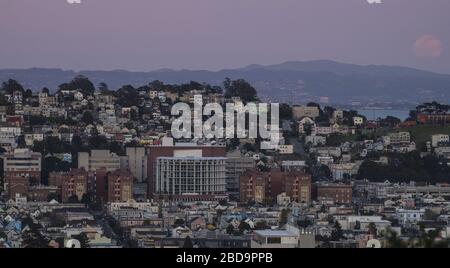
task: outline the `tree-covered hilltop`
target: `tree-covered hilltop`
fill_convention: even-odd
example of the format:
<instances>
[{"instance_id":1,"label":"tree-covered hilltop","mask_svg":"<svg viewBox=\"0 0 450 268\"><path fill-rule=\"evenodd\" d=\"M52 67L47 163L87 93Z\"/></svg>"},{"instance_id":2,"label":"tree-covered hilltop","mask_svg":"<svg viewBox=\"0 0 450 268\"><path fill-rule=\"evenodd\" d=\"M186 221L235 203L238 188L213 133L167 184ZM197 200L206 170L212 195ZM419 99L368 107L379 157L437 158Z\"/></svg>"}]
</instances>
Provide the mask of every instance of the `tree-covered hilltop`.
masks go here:
<instances>
[{"instance_id":1,"label":"tree-covered hilltop","mask_svg":"<svg viewBox=\"0 0 450 268\"><path fill-rule=\"evenodd\" d=\"M256 101L258 100L257 93L256 89L252 86L246 81L242 79L234 80L233 82L230 78L226 78L223 84L225 89L225 98L239 97L241 98L243 102L251 102Z\"/></svg>"},{"instance_id":2,"label":"tree-covered hilltop","mask_svg":"<svg viewBox=\"0 0 450 268\"><path fill-rule=\"evenodd\" d=\"M102 82L107 82L111 89L117 89L124 85L130 84L135 87L145 84L152 80L158 80L168 84L185 84L192 80L216 86L220 86L226 76L233 80L244 79L257 87L259 97L276 98L282 97L286 100L298 101L301 93L316 97L327 96L334 102L347 104L352 100L390 102L404 101L415 103L428 99L434 99L445 102L450 102L450 93L449 89L450 75L440 74L408 68L391 66L366 66L352 65L328 61L311 61L309 62L291 62L269 66L254 65L243 68L214 71L196 70L160 70L148 72L130 72L121 70L109 71L83 71L79 72L53 69L0 70L0 81L6 81L11 78L22 82L25 87L35 90L45 87L55 89L60 85L79 75L90 77L92 82L96 85Z\"/></svg>"},{"instance_id":3,"label":"tree-covered hilltop","mask_svg":"<svg viewBox=\"0 0 450 268\"><path fill-rule=\"evenodd\" d=\"M256 89L248 82L242 79L234 80L227 78L223 83L225 90L220 86L215 86L210 84L191 81L187 83L177 84L167 84L159 80L155 80L140 86L134 86L130 84L123 85L114 90L106 82L100 82L96 88L94 84L88 77L82 75L78 75L68 82L63 83L58 86L55 93L59 95L63 95L68 92L73 92L77 91L83 94L83 97L92 96L97 91L101 94L116 96L119 105L126 107L135 106L142 92L147 92L151 90L174 93L180 95L192 91L197 91L203 94L223 94L227 97L239 97L245 101L254 101L258 100ZM21 83L16 80L10 79L0 85L0 105L8 105L7 100L3 97L14 92L20 92L23 96L23 104L26 104L27 98L32 96L32 90L25 90ZM52 91L44 86L40 92L51 94ZM61 98L60 101L72 101L74 96L66 98Z\"/></svg>"},{"instance_id":4,"label":"tree-covered hilltop","mask_svg":"<svg viewBox=\"0 0 450 268\"><path fill-rule=\"evenodd\" d=\"M389 163L387 164L378 163L373 160L368 159L364 161L359 170L357 177L359 179L365 179L376 182L382 182L388 180L391 182L407 182L411 181L432 183L445 182L450 182L450 168L445 161L440 161L440 159L432 155L421 157L420 152L415 151L407 154L391 153L386 155L389 159Z\"/></svg>"},{"instance_id":5,"label":"tree-covered hilltop","mask_svg":"<svg viewBox=\"0 0 450 268\"><path fill-rule=\"evenodd\" d=\"M78 76L77 76L68 83L64 83L60 85L57 92L65 91L69 91L80 90L80 91L84 96L93 95L95 91L95 86L87 77L80 75Z\"/></svg>"}]
</instances>

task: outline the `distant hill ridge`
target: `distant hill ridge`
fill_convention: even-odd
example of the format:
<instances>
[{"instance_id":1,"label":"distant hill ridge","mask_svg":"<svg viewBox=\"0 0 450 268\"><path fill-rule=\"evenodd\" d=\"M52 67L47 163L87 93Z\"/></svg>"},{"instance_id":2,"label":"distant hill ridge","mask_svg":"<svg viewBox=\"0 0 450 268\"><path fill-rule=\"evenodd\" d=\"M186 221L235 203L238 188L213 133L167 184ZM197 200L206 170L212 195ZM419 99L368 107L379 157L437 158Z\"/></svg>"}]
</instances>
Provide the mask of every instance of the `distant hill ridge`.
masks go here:
<instances>
[{"instance_id":1,"label":"distant hill ridge","mask_svg":"<svg viewBox=\"0 0 450 268\"><path fill-rule=\"evenodd\" d=\"M289 99L291 94L294 99L297 95L320 96L326 96L333 100L339 101L360 99L375 98L380 101L396 100L400 98L410 101L438 100L439 101L450 102L450 75L437 73L406 67L378 65L360 65L343 63L327 60L317 60L315 61L292 61L271 65L262 65L254 64L241 68L215 71L199 70L182 70L162 69L146 72L134 72L123 70L102 71L90 70L75 72L76 71L50 68L10 69L0 70L0 81L4 81L10 78L17 80L26 87L36 91L44 87L54 90L61 84L69 81L77 75L85 75L96 85L101 82L106 82L111 89L117 89L124 85L140 86L155 80L160 80L166 83L182 83L192 81L204 82L219 86L226 76L235 79L242 78L249 81L257 88L260 95L268 97L274 97L283 96Z\"/></svg>"}]
</instances>

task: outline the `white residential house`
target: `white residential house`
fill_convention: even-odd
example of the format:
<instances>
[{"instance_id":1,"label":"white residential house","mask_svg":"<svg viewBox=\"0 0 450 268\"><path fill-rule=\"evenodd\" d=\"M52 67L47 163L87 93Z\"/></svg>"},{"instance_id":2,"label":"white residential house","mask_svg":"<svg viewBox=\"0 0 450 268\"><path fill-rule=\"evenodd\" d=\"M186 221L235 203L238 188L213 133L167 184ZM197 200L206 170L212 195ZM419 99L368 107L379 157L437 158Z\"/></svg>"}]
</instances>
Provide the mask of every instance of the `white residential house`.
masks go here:
<instances>
[{"instance_id":1,"label":"white residential house","mask_svg":"<svg viewBox=\"0 0 450 268\"><path fill-rule=\"evenodd\" d=\"M450 159L450 147L438 147L434 149L434 152L437 156L447 158L445 159Z\"/></svg>"},{"instance_id":2,"label":"white residential house","mask_svg":"<svg viewBox=\"0 0 450 268\"><path fill-rule=\"evenodd\" d=\"M306 230L302 230L291 225L287 223L286 230L255 230L252 237L251 246L253 248L315 248L315 233L311 231Z\"/></svg>"},{"instance_id":3,"label":"white residential house","mask_svg":"<svg viewBox=\"0 0 450 268\"><path fill-rule=\"evenodd\" d=\"M398 132L396 133L391 133L387 136L389 136L390 144L407 144L411 142L411 136L409 132Z\"/></svg>"},{"instance_id":4,"label":"white residential house","mask_svg":"<svg viewBox=\"0 0 450 268\"><path fill-rule=\"evenodd\" d=\"M432 147L434 148L438 147L442 145L448 145L450 143L450 139L449 135L443 134L439 134L437 135L433 135L432 138Z\"/></svg>"},{"instance_id":5,"label":"white residential house","mask_svg":"<svg viewBox=\"0 0 450 268\"><path fill-rule=\"evenodd\" d=\"M404 224L409 223L416 223L420 221L424 218L425 213L425 209L410 210L404 209L397 209L396 214L397 218L400 222Z\"/></svg>"},{"instance_id":6,"label":"white residential house","mask_svg":"<svg viewBox=\"0 0 450 268\"><path fill-rule=\"evenodd\" d=\"M154 98L158 97L158 91L154 90L150 90L149 93L149 97L152 99L156 99Z\"/></svg>"},{"instance_id":7,"label":"white residential house","mask_svg":"<svg viewBox=\"0 0 450 268\"><path fill-rule=\"evenodd\" d=\"M334 163L334 158L331 156L318 156L317 158L317 162L323 165L330 166Z\"/></svg>"},{"instance_id":8,"label":"white residential house","mask_svg":"<svg viewBox=\"0 0 450 268\"><path fill-rule=\"evenodd\" d=\"M282 154L293 154L294 150L293 145L279 145L278 148L279 153Z\"/></svg>"},{"instance_id":9,"label":"white residential house","mask_svg":"<svg viewBox=\"0 0 450 268\"><path fill-rule=\"evenodd\" d=\"M355 126L359 126L363 125L364 121L364 118L363 117L355 116L357 117L353 117L353 122Z\"/></svg>"},{"instance_id":10,"label":"white residential house","mask_svg":"<svg viewBox=\"0 0 450 268\"><path fill-rule=\"evenodd\" d=\"M331 126L316 126L315 129L315 134L318 135L322 135L327 136L335 132L333 127Z\"/></svg>"},{"instance_id":11,"label":"white residential house","mask_svg":"<svg viewBox=\"0 0 450 268\"><path fill-rule=\"evenodd\" d=\"M288 197L286 193L282 193L278 195L277 196L277 204L280 206L284 206L284 207L290 204L291 202L291 200L289 196Z\"/></svg>"}]
</instances>

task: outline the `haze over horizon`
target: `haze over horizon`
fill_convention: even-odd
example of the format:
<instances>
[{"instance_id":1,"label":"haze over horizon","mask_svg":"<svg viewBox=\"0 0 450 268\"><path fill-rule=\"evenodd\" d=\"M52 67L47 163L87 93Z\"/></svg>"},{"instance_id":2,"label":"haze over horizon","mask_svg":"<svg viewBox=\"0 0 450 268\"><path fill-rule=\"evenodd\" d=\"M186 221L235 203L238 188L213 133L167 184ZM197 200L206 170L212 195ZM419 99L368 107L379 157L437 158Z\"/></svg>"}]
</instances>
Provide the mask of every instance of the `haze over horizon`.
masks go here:
<instances>
[{"instance_id":1,"label":"haze over horizon","mask_svg":"<svg viewBox=\"0 0 450 268\"><path fill-rule=\"evenodd\" d=\"M239 68L252 64L272 65L288 61L330 60L361 65L380 65L403 66L442 73L450 74L450 34L447 27L450 23L450 0L384 0L382 4L368 4L366 0L286 0L282 1L266 0L232 0L222 1L200 0L83 0L81 4L68 4L66 0L5 0L0 3L0 69L25 68L61 68L67 70L110 70L149 71L164 68L198 70L215 70Z\"/></svg>"},{"instance_id":2,"label":"haze over horizon","mask_svg":"<svg viewBox=\"0 0 450 268\"><path fill-rule=\"evenodd\" d=\"M341 66L348 65L352 65L358 67L387 67L402 68L434 73L440 75L450 75L450 73L441 72L408 66L379 64L359 64L323 59L318 59L316 60L311 60L305 61L299 60L287 61L271 64L262 64L254 63L248 64L234 68L210 69L206 69L172 68L164 67L155 69L145 70L130 70L121 68L113 69L74 69L59 67L45 67L37 66L18 68L0 68L0 70L17 70L19 71L24 70L41 69L69 71L78 73L87 72L116 72L120 71L134 73L140 73L171 72L191 71L196 72L215 72L239 70L256 69L260 68L265 69L280 65L279 70L293 70L288 67L282 68L288 64L305 64L334 63ZM318 71L327 71L325 67L324 69Z\"/></svg>"}]
</instances>

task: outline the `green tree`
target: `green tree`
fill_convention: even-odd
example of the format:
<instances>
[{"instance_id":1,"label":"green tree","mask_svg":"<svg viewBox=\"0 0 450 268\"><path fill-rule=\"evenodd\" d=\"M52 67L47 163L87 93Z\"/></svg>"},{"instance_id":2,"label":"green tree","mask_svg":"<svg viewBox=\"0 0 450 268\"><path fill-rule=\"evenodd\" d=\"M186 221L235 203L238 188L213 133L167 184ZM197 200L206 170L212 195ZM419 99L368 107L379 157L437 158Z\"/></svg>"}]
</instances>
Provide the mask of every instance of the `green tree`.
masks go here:
<instances>
[{"instance_id":1,"label":"green tree","mask_svg":"<svg viewBox=\"0 0 450 268\"><path fill-rule=\"evenodd\" d=\"M101 82L100 84L99 82L98 88L100 92L100 93L105 94L109 94L111 93L108 86L105 82Z\"/></svg>"},{"instance_id":2,"label":"green tree","mask_svg":"<svg viewBox=\"0 0 450 268\"><path fill-rule=\"evenodd\" d=\"M256 222L255 227L256 230L264 230L268 229L268 227L267 222L263 220L264 221L260 221Z\"/></svg>"},{"instance_id":3,"label":"green tree","mask_svg":"<svg viewBox=\"0 0 450 268\"><path fill-rule=\"evenodd\" d=\"M232 224L229 224L226 229L226 233L230 235L232 235L234 232L234 228Z\"/></svg>"},{"instance_id":4,"label":"green tree","mask_svg":"<svg viewBox=\"0 0 450 268\"><path fill-rule=\"evenodd\" d=\"M19 148L25 148L26 146L25 137L26 136L22 135L20 136L19 136L17 140L17 144Z\"/></svg>"},{"instance_id":5,"label":"green tree","mask_svg":"<svg viewBox=\"0 0 450 268\"><path fill-rule=\"evenodd\" d=\"M47 197L47 202L49 202L53 200L60 201L58 194L54 193L49 193Z\"/></svg>"},{"instance_id":6,"label":"green tree","mask_svg":"<svg viewBox=\"0 0 450 268\"><path fill-rule=\"evenodd\" d=\"M380 120L379 123L381 127L390 127L390 128L398 126L402 121L398 118L392 116L388 116L385 118Z\"/></svg>"},{"instance_id":7,"label":"green tree","mask_svg":"<svg viewBox=\"0 0 450 268\"><path fill-rule=\"evenodd\" d=\"M224 84L225 90L225 97L227 98L236 97L240 97L243 102L245 103L249 102L256 101L258 100L257 93L256 89L252 86L246 81L242 79L240 79L232 81L228 78L226 78L223 84Z\"/></svg>"},{"instance_id":8,"label":"green tree","mask_svg":"<svg viewBox=\"0 0 450 268\"><path fill-rule=\"evenodd\" d=\"M79 203L80 200L79 200L77 196L73 195L69 197L67 201L67 203Z\"/></svg>"},{"instance_id":9,"label":"green tree","mask_svg":"<svg viewBox=\"0 0 450 268\"><path fill-rule=\"evenodd\" d=\"M109 149L109 145L108 141L106 137L102 135L95 135L89 139L89 149Z\"/></svg>"},{"instance_id":10,"label":"green tree","mask_svg":"<svg viewBox=\"0 0 450 268\"><path fill-rule=\"evenodd\" d=\"M39 230L35 230L31 231L27 231L22 235L23 243L23 247L26 248L48 248L49 240L42 235Z\"/></svg>"},{"instance_id":11,"label":"green tree","mask_svg":"<svg viewBox=\"0 0 450 268\"><path fill-rule=\"evenodd\" d=\"M304 132L306 136L310 136L312 133L313 128L313 124L306 123L305 125L304 123Z\"/></svg>"},{"instance_id":12,"label":"green tree","mask_svg":"<svg viewBox=\"0 0 450 268\"><path fill-rule=\"evenodd\" d=\"M86 77L81 75L74 77L70 83L66 83L59 86L59 90L68 90L72 91L76 90L80 90L83 95L85 96L89 95L93 95L95 91L95 87L93 83Z\"/></svg>"},{"instance_id":13,"label":"green tree","mask_svg":"<svg viewBox=\"0 0 450 268\"><path fill-rule=\"evenodd\" d=\"M431 230L427 232L422 224L420 227L420 234L419 239L416 245L416 247L425 248L448 248L449 246L449 239L441 239L440 236L440 230L438 229Z\"/></svg>"},{"instance_id":14,"label":"green tree","mask_svg":"<svg viewBox=\"0 0 450 268\"><path fill-rule=\"evenodd\" d=\"M405 241L398 237L397 233L392 230L387 230L386 237L386 246L389 248L408 248L408 243Z\"/></svg>"},{"instance_id":15,"label":"green tree","mask_svg":"<svg viewBox=\"0 0 450 268\"><path fill-rule=\"evenodd\" d=\"M427 232L424 227L425 226L420 226L419 232L419 236L416 238L412 238L408 241L402 240L393 230L388 230L386 234L386 247L391 248L448 248L450 244L450 239L444 239L440 238L440 229L431 230Z\"/></svg>"},{"instance_id":16,"label":"green tree","mask_svg":"<svg viewBox=\"0 0 450 268\"><path fill-rule=\"evenodd\" d=\"M83 143L81 137L77 135L74 135L72 138L71 144L72 148L72 152L73 154L82 151L83 147Z\"/></svg>"},{"instance_id":17,"label":"green tree","mask_svg":"<svg viewBox=\"0 0 450 268\"><path fill-rule=\"evenodd\" d=\"M86 111L83 113L82 120L86 125L93 124L94 120L92 113L90 111Z\"/></svg>"},{"instance_id":18,"label":"green tree","mask_svg":"<svg viewBox=\"0 0 450 268\"><path fill-rule=\"evenodd\" d=\"M31 89L27 89L24 93L23 98L26 99L32 97L33 93Z\"/></svg>"},{"instance_id":19,"label":"green tree","mask_svg":"<svg viewBox=\"0 0 450 268\"><path fill-rule=\"evenodd\" d=\"M13 94L13 92L18 91L22 93L22 94L24 93L24 89L22 85L18 82L16 80L10 79L7 81L2 83L2 89L5 93L9 94Z\"/></svg>"},{"instance_id":20,"label":"green tree","mask_svg":"<svg viewBox=\"0 0 450 268\"><path fill-rule=\"evenodd\" d=\"M436 221L439 215L435 213L430 209L426 209L425 211L424 218L425 220L432 221Z\"/></svg>"},{"instance_id":21,"label":"green tree","mask_svg":"<svg viewBox=\"0 0 450 268\"><path fill-rule=\"evenodd\" d=\"M87 193L85 194L83 194L81 201L81 203L84 203L85 205L89 205L91 201L91 196Z\"/></svg>"},{"instance_id":22,"label":"green tree","mask_svg":"<svg viewBox=\"0 0 450 268\"><path fill-rule=\"evenodd\" d=\"M372 222L370 224L369 222L368 228L368 232L375 237L377 236L377 231L378 231L376 227L376 224Z\"/></svg>"},{"instance_id":23,"label":"green tree","mask_svg":"<svg viewBox=\"0 0 450 268\"><path fill-rule=\"evenodd\" d=\"M244 221L241 221L238 228L240 233L244 233L246 231L250 231L251 229L249 224Z\"/></svg>"},{"instance_id":24,"label":"green tree","mask_svg":"<svg viewBox=\"0 0 450 268\"><path fill-rule=\"evenodd\" d=\"M300 220L297 221L297 225L302 228L306 228L312 225L312 222L307 218Z\"/></svg>"},{"instance_id":25,"label":"green tree","mask_svg":"<svg viewBox=\"0 0 450 268\"><path fill-rule=\"evenodd\" d=\"M26 248L48 248L49 242L49 241L41 232L42 226L39 224L34 223L34 221L28 216L22 219L22 225L24 226L28 226L29 230L25 231L22 235L23 243L23 247Z\"/></svg>"},{"instance_id":26,"label":"green tree","mask_svg":"<svg viewBox=\"0 0 450 268\"><path fill-rule=\"evenodd\" d=\"M3 231L0 231L0 240L3 240L1 239L6 240L7 236L6 235Z\"/></svg>"},{"instance_id":27,"label":"green tree","mask_svg":"<svg viewBox=\"0 0 450 268\"><path fill-rule=\"evenodd\" d=\"M71 167L70 163L63 161L60 159L56 157L51 156L49 157L45 157L42 161L41 175L42 179L42 183L46 184L48 181L49 174L52 172L65 172L69 171Z\"/></svg>"},{"instance_id":28,"label":"green tree","mask_svg":"<svg viewBox=\"0 0 450 268\"><path fill-rule=\"evenodd\" d=\"M127 85L122 87L116 92L117 96L117 104L118 104L123 107L130 107L136 105L139 101L139 96L138 92L134 87L130 85Z\"/></svg>"},{"instance_id":29,"label":"green tree","mask_svg":"<svg viewBox=\"0 0 450 268\"><path fill-rule=\"evenodd\" d=\"M340 241L343 237L342 227L341 226L338 221L335 221L334 227L332 231L331 237L331 241Z\"/></svg>"},{"instance_id":30,"label":"green tree","mask_svg":"<svg viewBox=\"0 0 450 268\"><path fill-rule=\"evenodd\" d=\"M280 215L279 225L280 227L285 225L286 224L288 220L288 216L290 212L290 210L288 209L282 209Z\"/></svg>"},{"instance_id":31,"label":"green tree","mask_svg":"<svg viewBox=\"0 0 450 268\"><path fill-rule=\"evenodd\" d=\"M175 227L178 226L183 226L185 225L185 221L182 219L177 219L174 221L174 225Z\"/></svg>"},{"instance_id":32,"label":"green tree","mask_svg":"<svg viewBox=\"0 0 450 268\"><path fill-rule=\"evenodd\" d=\"M187 236L184 241L183 246L183 248L193 248L193 244L191 240L190 236Z\"/></svg>"},{"instance_id":33,"label":"green tree","mask_svg":"<svg viewBox=\"0 0 450 268\"><path fill-rule=\"evenodd\" d=\"M90 248L89 244L89 240L86 234L84 233L80 233L82 234L72 236L72 238L78 240L80 243L81 248Z\"/></svg>"},{"instance_id":34,"label":"green tree","mask_svg":"<svg viewBox=\"0 0 450 268\"><path fill-rule=\"evenodd\" d=\"M292 119L293 114L292 113L292 107L290 105L283 103L281 105L280 103L279 110L280 118L283 119L288 120Z\"/></svg>"}]
</instances>

